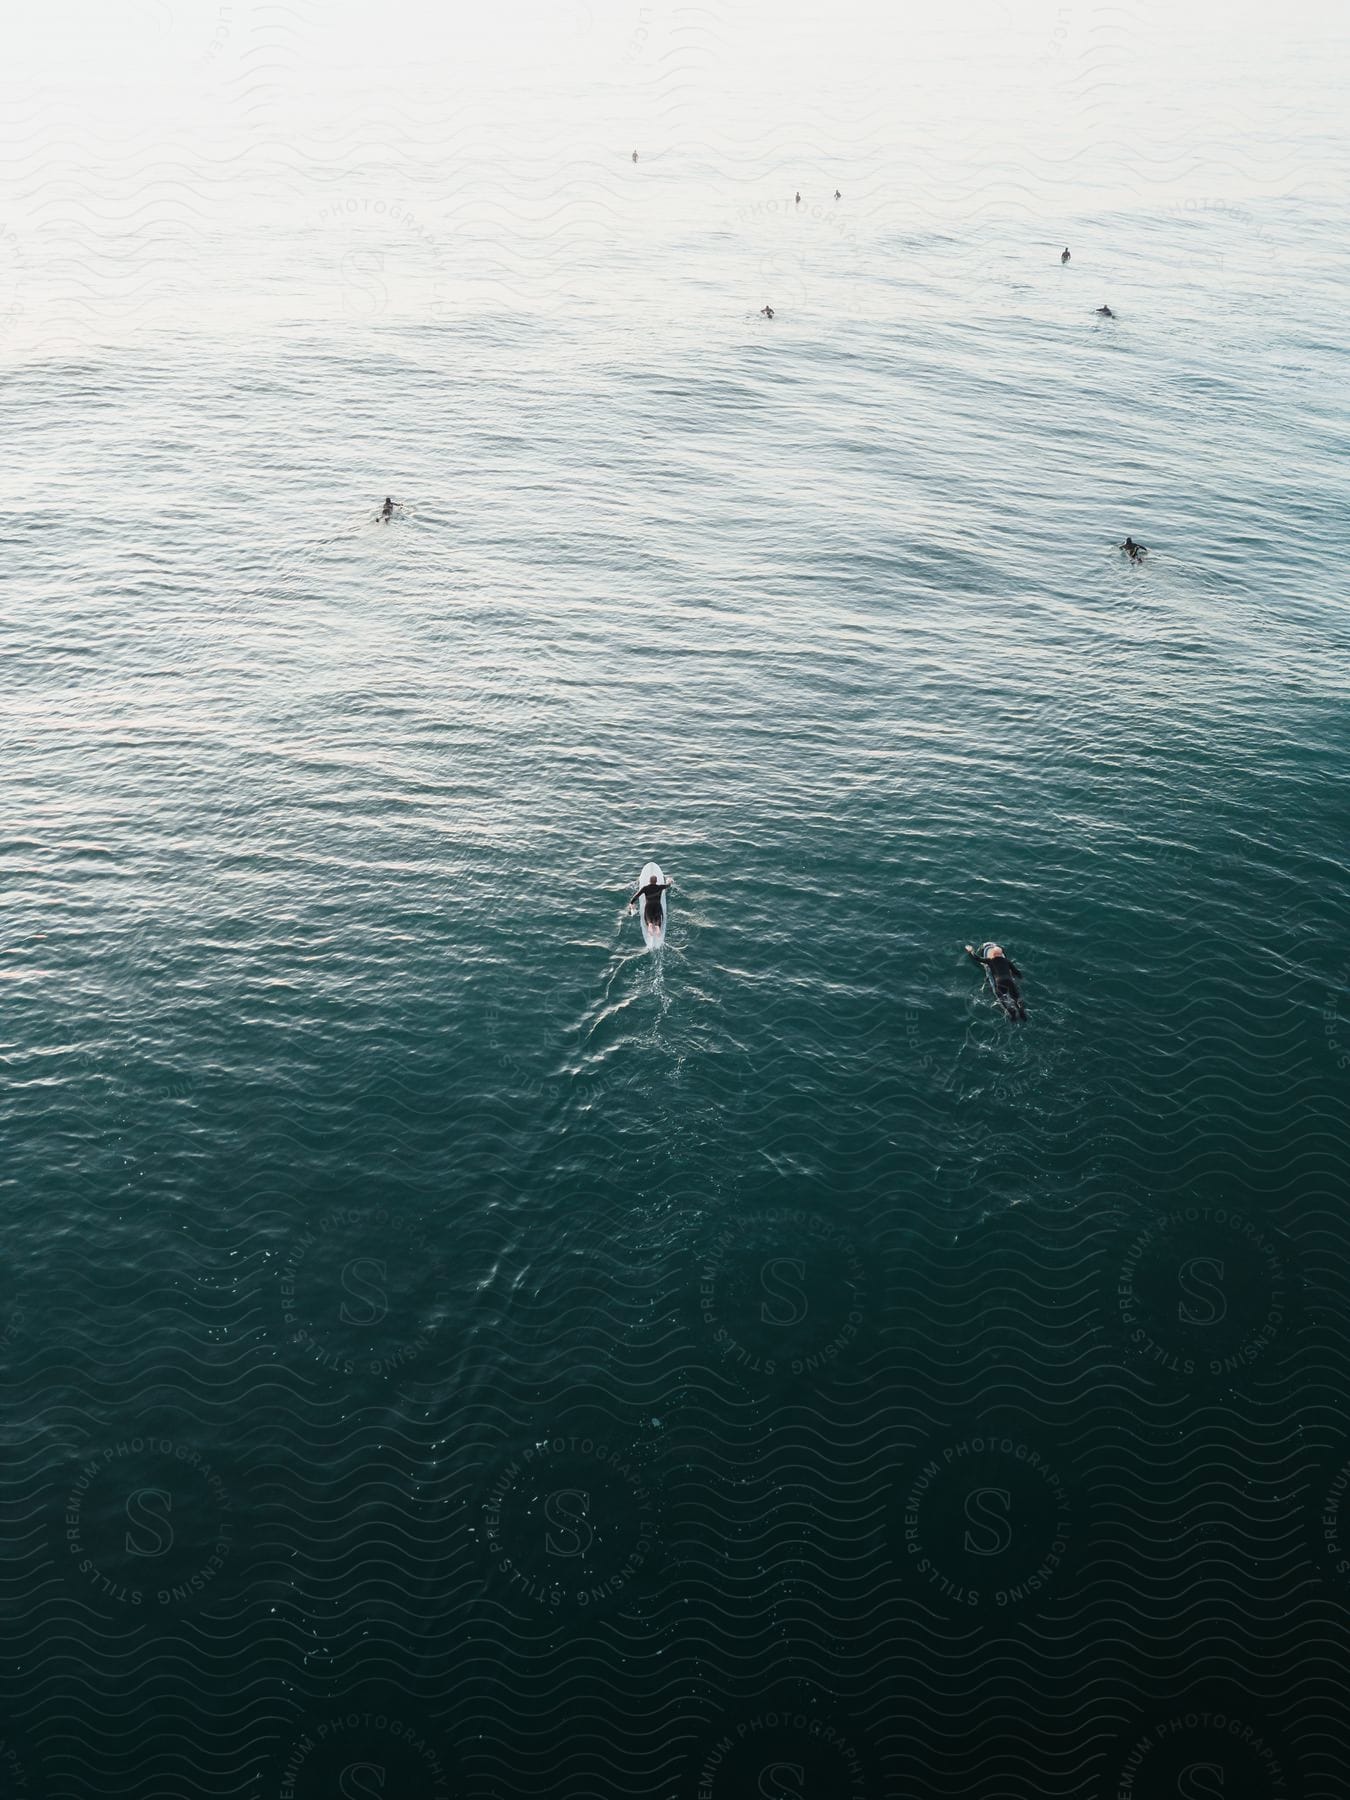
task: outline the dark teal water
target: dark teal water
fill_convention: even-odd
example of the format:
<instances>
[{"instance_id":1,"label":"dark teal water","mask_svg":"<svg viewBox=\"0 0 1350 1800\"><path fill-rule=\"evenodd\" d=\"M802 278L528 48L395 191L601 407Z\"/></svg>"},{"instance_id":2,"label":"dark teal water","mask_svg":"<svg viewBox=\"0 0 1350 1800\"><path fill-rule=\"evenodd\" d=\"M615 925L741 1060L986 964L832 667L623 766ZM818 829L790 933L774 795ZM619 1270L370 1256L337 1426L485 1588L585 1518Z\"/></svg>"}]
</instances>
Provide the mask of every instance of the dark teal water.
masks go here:
<instances>
[{"instance_id":1,"label":"dark teal water","mask_svg":"<svg viewBox=\"0 0 1350 1800\"><path fill-rule=\"evenodd\" d=\"M194 330L12 359L2 387L4 438L32 479L7 509L4 1085L5 1782L33 1795L865 1795L1336 1795L1350 1723L1341 1694L1346 1443L1347 665L1343 256L1325 210L1286 206L1074 220L1072 264L1013 225L845 243L770 325L717 287L763 220L685 262L671 237L653 306L369 317ZM961 948L995 936L1026 972L1027 1025L1002 1021ZM623 902L649 857L675 877L667 950L648 957ZM1139 568L1114 549L1127 530L1151 546Z\"/></svg>"}]
</instances>

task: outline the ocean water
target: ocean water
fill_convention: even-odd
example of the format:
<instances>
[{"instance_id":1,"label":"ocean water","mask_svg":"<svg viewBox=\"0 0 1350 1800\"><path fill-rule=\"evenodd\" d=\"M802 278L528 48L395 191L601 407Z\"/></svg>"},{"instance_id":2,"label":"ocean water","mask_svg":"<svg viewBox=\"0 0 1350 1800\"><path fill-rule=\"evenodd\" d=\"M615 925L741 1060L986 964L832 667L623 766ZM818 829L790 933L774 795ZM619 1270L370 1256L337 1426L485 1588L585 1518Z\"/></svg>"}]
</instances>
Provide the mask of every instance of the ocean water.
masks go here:
<instances>
[{"instance_id":1,"label":"ocean water","mask_svg":"<svg viewBox=\"0 0 1350 1800\"><path fill-rule=\"evenodd\" d=\"M6 1537L0 1791L47 1796L985 1796L1338 1795L1350 1729L1341 1673L1348 1573L1347 672L1344 33L1315 12L1275 38L1260 14L982 7L971 21L572 6L494 19L396 9L373 44L353 11L144 5L34 21L6 96L0 312L5 773L0 1318ZM997 937L1025 971L1026 1025L1003 1021L961 946ZM625 901L647 859L674 877L666 950L648 956Z\"/></svg>"}]
</instances>

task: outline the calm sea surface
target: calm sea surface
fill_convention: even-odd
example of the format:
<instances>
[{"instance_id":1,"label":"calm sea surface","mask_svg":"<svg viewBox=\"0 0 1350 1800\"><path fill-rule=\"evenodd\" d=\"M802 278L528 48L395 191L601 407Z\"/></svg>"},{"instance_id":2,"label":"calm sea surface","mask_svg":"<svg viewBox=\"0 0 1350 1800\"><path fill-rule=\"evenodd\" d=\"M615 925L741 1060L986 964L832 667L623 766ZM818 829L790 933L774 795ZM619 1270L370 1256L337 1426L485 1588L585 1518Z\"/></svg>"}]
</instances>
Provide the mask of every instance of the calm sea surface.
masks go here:
<instances>
[{"instance_id":1,"label":"calm sea surface","mask_svg":"<svg viewBox=\"0 0 1350 1800\"><path fill-rule=\"evenodd\" d=\"M31 1795L676 1797L1338 1795L1350 1734L1343 1678L1350 1535L1346 1074L1350 1066L1346 157L1318 44L1278 46L1281 101L1227 101L1196 127L1165 84L1139 99L1149 130L1125 150L1097 84L1134 78L1145 23L1046 12L1011 74L1057 102L1032 148L1005 155L983 115L928 133L966 67L921 44L893 118L880 95L720 114L707 94L722 42L701 13L566 16L600 74L563 132L410 102L280 130L274 86L301 56L247 7L182 48L207 118L105 130L59 94L10 110L0 397L4 662L0 1349L5 1525L0 1792ZM1028 1023L1006 1024L961 948L995 937L1023 969ZM675 878L665 952L648 956L624 903L648 859ZM126 8L165 55L169 8ZM976 57L989 104L1016 101Z\"/></svg>"}]
</instances>

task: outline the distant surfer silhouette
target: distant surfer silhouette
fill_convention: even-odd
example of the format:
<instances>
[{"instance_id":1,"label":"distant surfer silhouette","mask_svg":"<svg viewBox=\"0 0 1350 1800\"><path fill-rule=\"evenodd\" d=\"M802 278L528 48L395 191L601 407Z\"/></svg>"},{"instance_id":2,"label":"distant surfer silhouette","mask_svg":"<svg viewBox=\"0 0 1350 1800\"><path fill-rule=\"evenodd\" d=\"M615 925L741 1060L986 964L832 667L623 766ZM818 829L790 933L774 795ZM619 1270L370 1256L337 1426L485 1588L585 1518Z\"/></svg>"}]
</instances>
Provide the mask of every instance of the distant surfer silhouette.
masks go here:
<instances>
[{"instance_id":1,"label":"distant surfer silhouette","mask_svg":"<svg viewBox=\"0 0 1350 1800\"><path fill-rule=\"evenodd\" d=\"M772 306L766 305L760 309L761 315L769 319L773 319L775 315Z\"/></svg>"},{"instance_id":2,"label":"distant surfer silhouette","mask_svg":"<svg viewBox=\"0 0 1350 1800\"><path fill-rule=\"evenodd\" d=\"M799 191L797 191L795 197L795 201L797 205L801 204L801 196Z\"/></svg>"},{"instance_id":3,"label":"distant surfer silhouette","mask_svg":"<svg viewBox=\"0 0 1350 1800\"><path fill-rule=\"evenodd\" d=\"M834 197L837 201L842 198L840 190L836 189L835 192Z\"/></svg>"},{"instance_id":4,"label":"distant surfer silhouette","mask_svg":"<svg viewBox=\"0 0 1350 1800\"><path fill-rule=\"evenodd\" d=\"M1096 309L1098 315L1112 318L1116 317L1109 306L1105 304Z\"/></svg>"},{"instance_id":5,"label":"distant surfer silhouette","mask_svg":"<svg viewBox=\"0 0 1350 1800\"><path fill-rule=\"evenodd\" d=\"M1138 561L1146 552L1146 547L1135 542L1131 537L1127 536L1126 540L1119 546L1132 560Z\"/></svg>"},{"instance_id":6,"label":"distant surfer silhouette","mask_svg":"<svg viewBox=\"0 0 1350 1800\"><path fill-rule=\"evenodd\" d=\"M395 507L391 497L386 497L380 510L379 516L383 522L388 522L393 518Z\"/></svg>"},{"instance_id":7,"label":"distant surfer silhouette","mask_svg":"<svg viewBox=\"0 0 1350 1800\"><path fill-rule=\"evenodd\" d=\"M638 161L638 153L635 149L632 153L632 162L635 163Z\"/></svg>"},{"instance_id":8,"label":"distant surfer silhouette","mask_svg":"<svg viewBox=\"0 0 1350 1800\"><path fill-rule=\"evenodd\" d=\"M1062 250L1061 259L1061 263L1066 264L1070 259L1070 250L1066 247Z\"/></svg>"}]
</instances>

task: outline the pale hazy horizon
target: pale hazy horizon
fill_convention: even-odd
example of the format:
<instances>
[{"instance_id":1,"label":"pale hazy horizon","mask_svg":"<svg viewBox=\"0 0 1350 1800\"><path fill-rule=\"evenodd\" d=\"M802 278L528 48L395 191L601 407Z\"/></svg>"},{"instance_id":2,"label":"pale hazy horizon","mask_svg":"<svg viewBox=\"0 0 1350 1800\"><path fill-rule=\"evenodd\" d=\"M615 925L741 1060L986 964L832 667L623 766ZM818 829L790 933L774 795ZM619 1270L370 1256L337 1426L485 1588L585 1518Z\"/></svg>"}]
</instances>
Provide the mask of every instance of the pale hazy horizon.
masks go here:
<instances>
[{"instance_id":1,"label":"pale hazy horizon","mask_svg":"<svg viewBox=\"0 0 1350 1800\"><path fill-rule=\"evenodd\" d=\"M651 302L658 305L672 235L695 246L726 228L760 234L764 257L779 253L769 220L799 190L818 218L844 188L850 244L884 253L894 234L926 228L970 234L1015 220L1037 244L1111 211L1217 211L1273 201L1339 207L1347 192L1346 140L1336 117L1350 55L1336 9L1318 5L1276 25L1267 7L1029 5L987 0L951 12L930 8L623 5L596 0L451 10L402 0L378 13L350 5L68 1L11 21L0 98L0 344L17 354L116 338L137 325L189 329L203 317L306 316L307 264L320 311L329 269L345 257L380 256L382 282L410 310L491 304L533 310L643 291L606 273L606 246L620 241L634 279L651 248ZM641 214L629 207L632 149L640 151Z\"/></svg>"}]
</instances>

